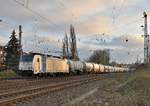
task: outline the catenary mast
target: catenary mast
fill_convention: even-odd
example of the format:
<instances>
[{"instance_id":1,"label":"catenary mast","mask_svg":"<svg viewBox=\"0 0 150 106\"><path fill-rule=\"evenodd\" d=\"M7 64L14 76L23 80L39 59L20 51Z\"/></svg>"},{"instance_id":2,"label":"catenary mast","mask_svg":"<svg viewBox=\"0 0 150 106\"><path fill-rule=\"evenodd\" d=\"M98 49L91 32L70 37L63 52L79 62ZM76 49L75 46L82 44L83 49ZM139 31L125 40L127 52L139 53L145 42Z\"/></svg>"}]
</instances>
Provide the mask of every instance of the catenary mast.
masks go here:
<instances>
[{"instance_id":1,"label":"catenary mast","mask_svg":"<svg viewBox=\"0 0 150 106\"><path fill-rule=\"evenodd\" d=\"M143 12L144 20L144 62L145 64L149 64L150 62L150 49L149 38L148 31L147 20L147 16L146 12Z\"/></svg>"}]
</instances>

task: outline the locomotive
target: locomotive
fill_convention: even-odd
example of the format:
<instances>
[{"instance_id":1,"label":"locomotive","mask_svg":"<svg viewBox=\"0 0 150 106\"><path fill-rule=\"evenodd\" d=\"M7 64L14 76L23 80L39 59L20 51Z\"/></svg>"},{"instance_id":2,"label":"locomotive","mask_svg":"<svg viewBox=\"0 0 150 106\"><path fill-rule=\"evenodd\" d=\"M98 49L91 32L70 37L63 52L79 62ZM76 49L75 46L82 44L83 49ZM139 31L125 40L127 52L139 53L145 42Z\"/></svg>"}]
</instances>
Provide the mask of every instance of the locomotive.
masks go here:
<instances>
[{"instance_id":1,"label":"locomotive","mask_svg":"<svg viewBox=\"0 0 150 106\"><path fill-rule=\"evenodd\" d=\"M56 57L42 54L34 53L29 53L31 54L26 54L21 56L19 64L19 71L24 72L26 72L31 73L35 75L42 74L58 74L56 73L65 74L71 74L88 73L96 73L113 72L128 72L129 70L130 69L126 67L126 68L111 66L110 66L99 64L89 62L79 61L75 61L67 59L63 59L59 57Z\"/></svg>"}]
</instances>

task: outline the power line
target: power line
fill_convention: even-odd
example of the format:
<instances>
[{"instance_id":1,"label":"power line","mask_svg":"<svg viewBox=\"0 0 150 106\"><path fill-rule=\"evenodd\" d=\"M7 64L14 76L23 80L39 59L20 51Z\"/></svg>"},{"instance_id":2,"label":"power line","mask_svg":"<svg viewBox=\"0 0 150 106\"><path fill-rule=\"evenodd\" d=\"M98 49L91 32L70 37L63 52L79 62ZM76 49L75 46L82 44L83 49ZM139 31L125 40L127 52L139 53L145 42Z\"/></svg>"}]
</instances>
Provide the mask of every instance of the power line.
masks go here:
<instances>
[{"instance_id":1,"label":"power line","mask_svg":"<svg viewBox=\"0 0 150 106\"><path fill-rule=\"evenodd\" d=\"M122 0L121 5L120 3L120 8L118 10L118 15L116 17L118 18L121 13L122 9L124 8L125 0Z\"/></svg>"},{"instance_id":2,"label":"power line","mask_svg":"<svg viewBox=\"0 0 150 106\"><path fill-rule=\"evenodd\" d=\"M55 1L58 2L59 2L60 5L66 8L67 8L65 4L60 0Z\"/></svg>"},{"instance_id":3,"label":"power line","mask_svg":"<svg viewBox=\"0 0 150 106\"><path fill-rule=\"evenodd\" d=\"M57 25L52 22L50 22L50 20L39 13L35 11L28 7L28 2L29 4L28 0L26 2L26 7L24 3L20 3L19 1L15 0L13 0L13 1L22 6L33 14L46 21L50 24L54 25L55 27L59 26ZM35 33L34 36L35 34L35 38L36 40L36 31ZM37 41L37 40L34 41L36 41L34 45L36 45ZM36 30L36 29L35 28L35 30ZM36 47L35 46L35 48L36 48Z\"/></svg>"},{"instance_id":4,"label":"power line","mask_svg":"<svg viewBox=\"0 0 150 106\"><path fill-rule=\"evenodd\" d=\"M130 28L128 27L138 22L142 21L142 18L139 19L135 20L134 20L125 24L117 26L116 28L115 26L115 30L120 31L121 31L121 28L122 30L125 25L127 29L128 28ZM127 30L126 33L128 33ZM112 30L114 30L113 28ZM140 26L139 25L139 27L140 27Z\"/></svg>"},{"instance_id":5,"label":"power line","mask_svg":"<svg viewBox=\"0 0 150 106\"><path fill-rule=\"evenodd\" d=\"M51 24L57 27L59 25L55 24L47 18L42 15L39 13L35 11L28 7L30 6L28 6L29 0L26 5L25 7L25 4L20 2L16 0L12 0L23 7L29 11L33 14L46 21L50 24Z\"/></svg>"},{"instance_id":6,"label":"power line","mask_svg":"<svg viewBox=\"0 0 150 106\"><path fill-rule=\"evenodd\" d=\"M115 17L116 19L115 15L116 5L115 7L117 0L114 0L113 6L112 9L112 22L114 25L115 21Z\"/></svg>"}]
</instances>

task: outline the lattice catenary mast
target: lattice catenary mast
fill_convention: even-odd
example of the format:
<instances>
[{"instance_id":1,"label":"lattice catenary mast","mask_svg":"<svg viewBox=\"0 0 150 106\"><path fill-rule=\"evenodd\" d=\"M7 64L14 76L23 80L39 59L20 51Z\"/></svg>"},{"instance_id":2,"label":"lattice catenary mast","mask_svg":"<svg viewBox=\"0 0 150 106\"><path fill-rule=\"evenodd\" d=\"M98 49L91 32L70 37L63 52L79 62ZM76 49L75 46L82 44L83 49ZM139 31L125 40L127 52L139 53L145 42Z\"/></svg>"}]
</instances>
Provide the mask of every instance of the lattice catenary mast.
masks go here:
<instances>
[{"instance_id":1,"label":"lattice catenary mast","mask_svg":"<svg viewBox=\"0 0 150 106\"><path fill-rule=\"evenodd\" d=\"M145 64L149 64L150 62L150 49L149 38L148 31L147 20L147 16L146 12L143 12L144 18L144 62Z\"/></svg>"}]
</instances>

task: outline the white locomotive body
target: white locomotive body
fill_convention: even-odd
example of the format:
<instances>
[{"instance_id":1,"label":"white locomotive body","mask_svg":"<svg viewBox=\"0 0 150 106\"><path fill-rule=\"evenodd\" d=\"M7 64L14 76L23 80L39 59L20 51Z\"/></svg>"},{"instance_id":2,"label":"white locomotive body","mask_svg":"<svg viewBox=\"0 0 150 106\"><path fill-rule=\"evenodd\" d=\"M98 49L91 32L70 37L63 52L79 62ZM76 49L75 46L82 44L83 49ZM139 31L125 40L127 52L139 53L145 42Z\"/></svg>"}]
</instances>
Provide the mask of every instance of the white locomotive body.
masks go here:
<instances>
[{"instance_id":1,"label":"white locomotive body","mask_svg":"<svg viewBox=\"0 0 150 106\"><path fill-rule=\"evenodd\" d=\"M19 66L19 70L23 73L24 72L28 72L33 73L34 66L33 65L33 61L34 55L32 54L28 54L30 55L25 55L20 58Z\"/></svg>"}]
</instances>

